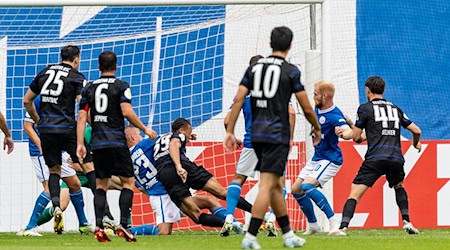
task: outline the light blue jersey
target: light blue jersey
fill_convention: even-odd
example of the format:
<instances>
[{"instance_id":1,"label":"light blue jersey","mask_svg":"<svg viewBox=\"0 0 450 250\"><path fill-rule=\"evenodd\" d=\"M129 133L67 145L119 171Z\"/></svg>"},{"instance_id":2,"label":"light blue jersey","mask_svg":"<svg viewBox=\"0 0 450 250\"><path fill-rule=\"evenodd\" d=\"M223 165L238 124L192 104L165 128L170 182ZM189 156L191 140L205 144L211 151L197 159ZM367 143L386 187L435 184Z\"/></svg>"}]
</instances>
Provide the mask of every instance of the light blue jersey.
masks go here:
<instances>
[{"instance_id":1,"label":"light blue jersey","mask_svg":"<svg viewBox=\"0 0 450 250\"><path fill-rule=\"evenodd\" d=\"M155 142L149 139L143 139L143 140L130 149L131 158L133 163L135 177L136 179L136 186L142 187L146 190L148 195L162 195L167 194L167 192L161 183L156 178L157 173L157 169L155 167L155 161L153 157L154 150L154 146Z\"/></svg>"},{"instance_id":2,"label":"light blue jersey","mask_svg":"<svg viewBox=\"0 0 450 250\"><path fill-rule=\"evenodd\" d=\"M319 110L317 107L315 110L319 122L321 126L322 135L322 139L319 144L315 148L315 152L312 161L327 160L337 165L342 165L343 160L342 156L342 152L338 145L339 139L335 132L335 127L339 127L347 124L344 115L338 107L334 106L330 108L325 110Z\"/></svg>"},{"instance_id":3,"label":"light blue jersey","mask_svg":"<svg viewBox=\"0 0 450 250\"><path fill-rule=\"evenodd\" d=\"M41 156L40 151L37 145L36 145L30 138L28 142L29 148L29 152L30 156ZM39 115L40 100L40 96L39 96L34 99L34 102L36 109ZM26 113L24 120L28 122L35 123L28 113ZM34 125L33 128L39 137L39 133L35 127Z\"/></svg>"}]
</instances>

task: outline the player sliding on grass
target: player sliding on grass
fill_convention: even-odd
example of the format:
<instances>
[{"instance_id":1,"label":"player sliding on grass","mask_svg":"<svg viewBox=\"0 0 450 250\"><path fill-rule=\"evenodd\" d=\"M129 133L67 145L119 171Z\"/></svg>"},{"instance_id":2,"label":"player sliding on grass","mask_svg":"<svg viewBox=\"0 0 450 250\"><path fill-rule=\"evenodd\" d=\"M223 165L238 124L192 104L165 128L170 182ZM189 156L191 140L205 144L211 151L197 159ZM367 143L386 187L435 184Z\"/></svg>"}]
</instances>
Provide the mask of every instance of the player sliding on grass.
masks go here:
<instances>
[{"instance_id":1,"label":"player sliding on grass","mask_svg":"<svg viewBox=\"0 0 450 250\"><path fill-rule=\"evenodd\" d=\"M125 127L125 133L133 164L136 181L136 186L144 193L149 196L151 206L155 213L157 226L149 225L144 225L130 228L131 232L138 235L168 235L172 233L172 224L180 221L180 210L171 200L163 185L156 178L157 172L153 155L155 142L149 139L143 139L137 128L129 126ZM193 197L195 204L201 209L207 208L212 214L222 219L226 216L226 211L214 197L197 195ZM237 233L242 233L242 225L238 222L234 222L234 228Z\"/></svg>"},{"instance_id":2,"label":"player sliding on grass","mask_svg":"<svg viewBox=\"0 0 450 250\"><path fill-rule=\"evenodd\" d=\"M191 194L189 189L202 190L206 191L221 199L225 200L227 192L208 171L201 166L197 166L194 162L190 161L186 155L186 144L191 140L196 140L196 135L192 133L192 127L189 121L183 118L177 118L172 125L172 133L161 136L157 141L154 147L154 157L158 171L157 177L164 187L173 202L187 215L196 223L206 226L215 227L222 227L224 223L224 219L208 214L202 213ZM236 206L246 211L251 211L251 205L241 197Z\"/></svg>"}]
</instances>

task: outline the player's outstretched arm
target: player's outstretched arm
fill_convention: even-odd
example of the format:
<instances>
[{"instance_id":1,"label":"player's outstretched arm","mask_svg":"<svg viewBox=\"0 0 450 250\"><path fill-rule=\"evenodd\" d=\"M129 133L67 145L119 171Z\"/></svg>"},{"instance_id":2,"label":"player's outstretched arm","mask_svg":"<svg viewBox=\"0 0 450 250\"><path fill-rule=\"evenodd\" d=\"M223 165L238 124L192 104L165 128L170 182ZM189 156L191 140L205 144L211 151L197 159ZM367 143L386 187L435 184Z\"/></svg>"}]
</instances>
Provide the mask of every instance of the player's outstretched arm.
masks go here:
<instances>
[{"instance_id":1,"label":"player's outstretched arm","mask_svg":"<svg viewBox=\"0 0 450 250\"><path fill-rule=\"evenodd\" d=\"M4 141L4 145L3 149L5 150L7 146L8 147L7 154L10 154L14 149L14 143L11 136L10 130L9 130L7 125L6 120L1 112L0 113L0 128L3 132L5 135Z\"/></svg>"},{"instance_id":2,"label":"player's outstretched arm","mask_svg":"<svg viewBox=\"0 0 450 250\"><path fill-rule=\"evenodd\" d=\"M123 102L120 104L123 116L134 126L141 130L153 140L156 138L157 134L155 131L145 126L137 116L134 111L130 103L126 102Z\"/></svg>"},{"instance_id":3,"label":"player's outstretched arm","mask_svg":"<svg viewBox=\"0 0 450 250\"><path fill-rule=\"evenodd\" d=\"M354 126L353 127L353 141L357 143L361 143L366 140L365 134L361 128Z\"/></svg>"},{"instance_id":4,"label":"player's outstretched arm","mask_svg":"<svg viewBox=\"0 0 450 250\"><path fill-rule=\"evenodd\" d=\"M419 153L421 150L421 145L420 140L421 134L421 130L416 124L412 123L410 125L405 128L412 132L413 136L413 145L418 151Z\"/></svg>"},{"instance_id":5,"label":"player's outstretched arm","mask_svg":"<svg viewBox=\"0 0 450 250\"><path fill-rule=\"evenodd\" d=\"M37 96L31 89L28 89L28 90L24 97L23 101L24 107L25 105L26 110L35 123L37 123L39 120L40 119L33 101Z\"/></svg>"},{"instance_id":6,"label":"player's outstretched arm","mask_svg":"<svg viewBox=\"0 0 450 250\"><path fill-rule=\"evenodd\" d=\"M308 121L313 125L314 129L313 128L314 138L314 146L318 145L320 143L321 137L321 128L317 119L317 117L310 103L309 102L307 95L305 91L301 91L295 93L297 99Z\"/></svg>"}]
</instances>

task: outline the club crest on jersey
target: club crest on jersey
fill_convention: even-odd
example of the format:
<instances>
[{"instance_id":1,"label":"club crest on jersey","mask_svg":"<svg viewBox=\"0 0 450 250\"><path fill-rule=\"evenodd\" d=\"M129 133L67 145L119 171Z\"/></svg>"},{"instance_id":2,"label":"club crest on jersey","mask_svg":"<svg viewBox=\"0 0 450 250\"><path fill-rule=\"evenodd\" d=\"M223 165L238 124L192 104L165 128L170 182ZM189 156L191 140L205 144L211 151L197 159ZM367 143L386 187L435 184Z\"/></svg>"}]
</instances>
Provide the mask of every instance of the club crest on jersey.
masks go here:
<instances>
[{"instance_id":1,"label":"club crest on jersey","mask_svg":"<svg viewBox=\"0 0 450 250\"><path fill-rule=\"evenodd\" d=\"M324 124L326 120L327 119L323 116L322 115L319 119L319 123L322 124Z\"/></svg>"}]
</instances>

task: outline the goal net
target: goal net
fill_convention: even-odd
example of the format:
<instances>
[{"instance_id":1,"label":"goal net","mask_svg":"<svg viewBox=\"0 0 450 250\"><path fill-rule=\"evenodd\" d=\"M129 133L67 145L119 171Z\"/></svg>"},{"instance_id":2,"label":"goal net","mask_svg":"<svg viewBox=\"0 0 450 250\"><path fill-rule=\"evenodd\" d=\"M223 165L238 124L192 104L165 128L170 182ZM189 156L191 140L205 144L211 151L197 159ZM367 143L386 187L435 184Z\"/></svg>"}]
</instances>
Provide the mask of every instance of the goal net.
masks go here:
<instances>
[{"instance_id":1,"label":"goal net","mask_svg":"<svg viewBox=\"0 0 450 250\"><path fill-rule=\"evenodd\" d=\"M188 146L189 157L213 173L222 185L226 187L233 177L239 153L225 154L222 145L224 134L223 121L235 94L240 80L252 56L258 54L265 56L270 54L269 38L273 27L284 25L292 29L294 33L293 48L286 59L301 69L305 85L310 90L313 83L321 78L320 50L321 42L321 4L301 4L243 5L120 6L20 7L0 7L0 108L5 115L17 147L12 155L2 155L0 173L0 231L17 231L27 223L37 196L42 189L35 176L28 153L27 137L23 129L23 118L25 114L22 98L34 76L47 65L60 62L59 53L61 47L68 44L78 45L81 49L81 64L79 69L89 81L98 78L98 55L105 50L113 50L118 56L118 78L130 83L133 97L132 104L139 118L159 133L169 132L171 122L178 117L184 117L191 121L199 139ZM297 111L294 148L290 154L286 175L288 191L308 157L306 141L309 137L304 132L310 130L300 109L296 106ZM148 198L136 190L131 220L134 225L154 224L155 220ZM294 199L288 194L287 203L293 229L305 229L306 221ZM76 230L78 226L73 208L70 204L65 216L67 230ZM248 181L244 186L242 194L250 200L254 199L257 183L257 179ZM94 214L91 191L84 189L86 210L89 219L94 219ZM175 225L175 229L190 230L203 229L184 217L181 222ZM112 213L118 218L118 192L108 192ZM239 118L235 133L242 138L244 131L243 119ZM244 213L238 210L236 218L244 223ZM52 230L50 225L40 228L44 230Z\"/></svg>"}]
</instances>

